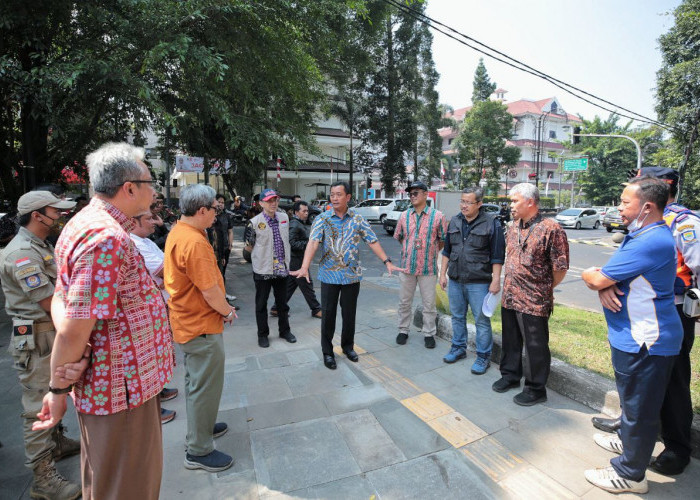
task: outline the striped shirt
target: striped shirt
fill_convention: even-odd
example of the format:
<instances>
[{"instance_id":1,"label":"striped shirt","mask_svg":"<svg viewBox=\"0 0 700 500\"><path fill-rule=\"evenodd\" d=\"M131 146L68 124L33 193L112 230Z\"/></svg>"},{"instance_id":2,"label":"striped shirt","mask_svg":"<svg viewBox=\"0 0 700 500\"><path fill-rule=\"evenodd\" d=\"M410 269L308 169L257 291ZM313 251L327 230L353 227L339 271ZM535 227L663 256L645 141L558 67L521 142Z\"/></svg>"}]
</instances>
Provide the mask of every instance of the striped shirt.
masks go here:
<instances>
[{"instance_id":1,"label":"striped shirt","mask_svg":"<svg viewBox=\"0 0 700 500\"><path fill-rule=\"evenodd\" d=\"M440 243L445 241L447 222L445 217L439 210L426 206L421 214L417 214L413 207L406 210L399 218L393 237L401 243L401 267L405 269L407 274L416 275L434 275L438 274L437 257L441 249Z\"/></svg>"}]
</instances>

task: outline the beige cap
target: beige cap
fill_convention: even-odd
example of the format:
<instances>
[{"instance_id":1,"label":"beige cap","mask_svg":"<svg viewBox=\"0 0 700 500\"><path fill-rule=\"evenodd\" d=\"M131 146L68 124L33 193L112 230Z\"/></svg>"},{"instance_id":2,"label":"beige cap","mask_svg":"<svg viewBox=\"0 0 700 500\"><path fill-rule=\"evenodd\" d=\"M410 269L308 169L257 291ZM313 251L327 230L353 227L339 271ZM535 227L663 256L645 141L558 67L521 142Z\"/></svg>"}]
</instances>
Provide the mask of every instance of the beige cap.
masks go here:
<instances>
[{"instance_id":1,"label":"beige cap","mask_svg":"<svg viewBox=\"0 0 700 500\"><path fill-rule=\"evenodd\" d=\"M30 191L21 196L18 201L18 212L20 216L24 215L48 206L59 209L73 209L77 203L73 201L63 200L49 191Z\"/></svg>"}]
</instances>

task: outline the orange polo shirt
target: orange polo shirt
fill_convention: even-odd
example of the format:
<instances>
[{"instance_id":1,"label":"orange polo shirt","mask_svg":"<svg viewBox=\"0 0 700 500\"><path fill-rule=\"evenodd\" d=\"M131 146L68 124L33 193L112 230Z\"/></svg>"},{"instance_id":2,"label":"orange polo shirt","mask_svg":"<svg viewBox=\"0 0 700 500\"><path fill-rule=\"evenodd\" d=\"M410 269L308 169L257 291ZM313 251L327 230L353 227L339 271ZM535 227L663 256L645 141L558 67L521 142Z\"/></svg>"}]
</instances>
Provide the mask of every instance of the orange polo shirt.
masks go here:
<instances>
[{"instance_id":1,"label":"orange polo shirt","mask_svg":"<svg viewBox=\"0 0 700 500\"><path fill-rule=\"evenodd\" d=\"M169 304L170 321L174 339L178 343L185 343L203 334L219 334L223 332L223 317L207 303L201 292L216 285L225 293L224 281L219 270L213 249L204 232L180 220L175 225L167 237L164 253L164 287L170 295Z\"/></svg>"}]
</instances>

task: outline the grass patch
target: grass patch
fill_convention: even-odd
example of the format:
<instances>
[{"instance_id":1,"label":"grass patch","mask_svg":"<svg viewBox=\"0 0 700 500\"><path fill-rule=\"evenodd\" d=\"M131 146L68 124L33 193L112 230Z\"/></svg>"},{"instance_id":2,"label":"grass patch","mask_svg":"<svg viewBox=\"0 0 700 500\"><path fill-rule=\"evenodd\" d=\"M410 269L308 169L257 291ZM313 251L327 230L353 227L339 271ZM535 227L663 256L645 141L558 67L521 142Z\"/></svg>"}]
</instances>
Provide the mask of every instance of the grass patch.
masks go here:
<instances>
[{"instance_id":1,"label":"grass patch","mask_svg":"<svg viewBox=\"0 0 700 500\"><path fill-rule=\"evenodd\" d=\"M607 325L603 314L569 307L557 304L549 321L550 337L549 343L552 356L572 365L589 370L614 381L614 373L612 368L609 344L607 338ZM691 353L691 395L695 414L700 412L700 348L696 347ZM502 334L500 307L491 318L493 333ZM474 320L470 310L467 318L468 322L473 324ZM448 314L442 306L440 312Z\"/></svg>"}]
</instances>

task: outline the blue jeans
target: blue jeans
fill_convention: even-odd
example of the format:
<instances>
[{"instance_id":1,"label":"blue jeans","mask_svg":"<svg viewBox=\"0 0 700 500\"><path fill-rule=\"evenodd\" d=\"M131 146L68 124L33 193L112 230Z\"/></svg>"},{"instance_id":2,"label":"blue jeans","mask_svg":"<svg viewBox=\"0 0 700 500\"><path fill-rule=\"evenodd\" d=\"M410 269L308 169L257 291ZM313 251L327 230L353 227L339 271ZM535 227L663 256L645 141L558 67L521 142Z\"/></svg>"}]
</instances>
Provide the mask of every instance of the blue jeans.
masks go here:
<instances>
[{"instance_id":1,"label":"blue jeans","mask_svg":"<svg viewBox=\"0 0 700 500\"><path fill-rule=\"evenodd\" d=\"M479 356L490 358L493 344L491 323L490 318L482 314L482 306L489 289L489 283L463 283L450 279L448 286L448 296L452 321L452 346L466 350L467 340L466 315L468 306L472 311L476 325L476 351Z\"/></svg>"}]
</instances>

